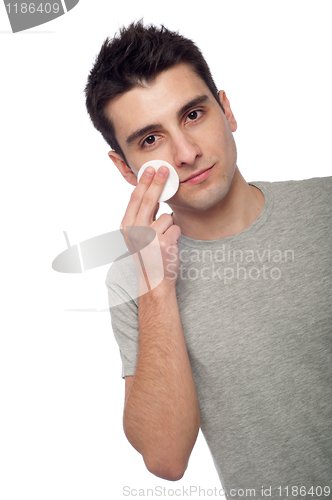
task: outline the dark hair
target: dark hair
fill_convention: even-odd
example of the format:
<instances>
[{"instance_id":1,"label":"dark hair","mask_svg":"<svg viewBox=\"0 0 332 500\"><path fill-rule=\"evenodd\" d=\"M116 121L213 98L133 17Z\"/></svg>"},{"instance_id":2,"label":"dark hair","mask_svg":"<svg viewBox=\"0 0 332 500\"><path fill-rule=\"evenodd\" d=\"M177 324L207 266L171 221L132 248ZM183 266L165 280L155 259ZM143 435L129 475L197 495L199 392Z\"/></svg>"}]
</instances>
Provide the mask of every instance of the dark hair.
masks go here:
<instances>
[{"instance_id":1,"label":"dark hair","mask_svg":"<svg viewBox=\"0 0 332 500\"><path fill-rule=\"evenodd\" d=\"M143 83L151 83L159 73L180 63L187 63L205 83L225 113L219 100L217 87L214 82L209 68L201 52L193 42L177 33L170 31L163 26L159 28L152 25L144 27L141 20L124 28L120 29L120 34L112 39L106 38L97 57L90 73L84 90L86 98L86 107L94 126L101 133L108 144L125 159L124 155L116 139L114 127L110 120L105 114L105 106L109 101Z\"/></svg>"}]
</instances>

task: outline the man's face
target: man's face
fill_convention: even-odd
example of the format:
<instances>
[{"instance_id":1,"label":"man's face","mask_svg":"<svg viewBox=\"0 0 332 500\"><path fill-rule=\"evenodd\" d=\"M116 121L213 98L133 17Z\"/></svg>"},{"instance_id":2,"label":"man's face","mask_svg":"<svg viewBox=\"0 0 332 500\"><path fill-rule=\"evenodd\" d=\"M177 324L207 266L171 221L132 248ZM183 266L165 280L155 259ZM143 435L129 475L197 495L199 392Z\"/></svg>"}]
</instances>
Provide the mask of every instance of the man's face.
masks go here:
<instances>
[{"instance_id":1,"label":"man's face","mask_svg":"<svg viewBox=\"0 0 332 500\"><path fill-rule=\"evenodd\" d=\"M188 212L208 209L222 200L229 192L236 166L236 148L232 132L236 130L236 122L231 112L227 98L222 103L225 108L226 116L202 79L186 64L180 64L159 74L152 84L136 87L112 101L106 110L114 125L118 142L130 167L137 172L143 164L150 160L160 159L171 163L179 175L180 183L178 191L167 203L174 211L181 210ZM188 180L192 176L204 172L199 178Z\"/></svg>"}]
</instances>

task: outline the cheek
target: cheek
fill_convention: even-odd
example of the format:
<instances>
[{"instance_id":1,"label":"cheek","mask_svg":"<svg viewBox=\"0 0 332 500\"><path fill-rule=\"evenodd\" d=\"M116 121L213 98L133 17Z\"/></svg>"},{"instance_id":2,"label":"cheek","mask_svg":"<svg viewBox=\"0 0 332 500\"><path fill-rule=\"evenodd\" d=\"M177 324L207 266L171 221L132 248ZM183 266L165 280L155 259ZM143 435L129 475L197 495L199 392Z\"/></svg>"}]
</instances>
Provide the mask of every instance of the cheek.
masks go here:
<instances>
[{"instance_id":1,"label":"cheek","mask_svg":"<svg viewBox=\"0 0 332 500\"><path fill-rule=\"evenodd\" d=\"M214 147L218 149L223 155L232 158L236 155L236 148L234 139L233 134L227 123L219 124L218 129L216 125L216 128L214 136Z\"/></svg>"},{"instance_id":2,"label":"cheek","mask_svg":"<svg viewBox=\"0 0 332 500\"><path fill-rule=\"evenodd\" d=\"M170 143L166 141L162 141L156 148L151 148L151 150L144 150L138 149L133 155L131 152L130 158L127 157L128 162L130 162L130 166L138 170L148 161L161 159L171 164L174 163L173 160L172 152L170 148Z\"/></svg>"},{"instance_id":3,"label":"cheek","mask_svg":"<svg viewBox=\"0 0 332 500\"><path fill-rule=\"evenodd\" d=\"M216 118L211 122L210 122L208 126L201 130L198 136L200 139L202 147L206 146L207 147L212 148L215 153L217 148L223 150L227 141L225 126L221 118Z\"/></svg>"}]
</instances>

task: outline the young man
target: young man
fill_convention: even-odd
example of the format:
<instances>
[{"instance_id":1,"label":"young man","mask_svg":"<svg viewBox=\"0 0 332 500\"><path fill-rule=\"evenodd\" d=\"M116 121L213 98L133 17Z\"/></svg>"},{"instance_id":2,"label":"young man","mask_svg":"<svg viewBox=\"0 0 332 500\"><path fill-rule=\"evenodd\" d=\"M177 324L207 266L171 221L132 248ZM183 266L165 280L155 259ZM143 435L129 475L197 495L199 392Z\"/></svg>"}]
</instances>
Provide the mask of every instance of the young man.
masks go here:
<instances>
[{"instance_id":1,"label":"young man","mask_svg":"<svg viewBox=\"0 0 332 500\"><path fill-rule=\"evenodd\" d=\"M169 480L179 480L184 473L200 426L210 449L227 498L248 496L278 498L323 496L331 499L332 464L331 404L332 400L331 337L331 178L271 183L263 182L247 183L240 174L233 134L238 127L225 92L218 92L205 61L194 43L164 28L146 27L139 23L122 30L119 37L105 41L89 77L86 89L87 108L93 123L111 147L109 155L125 179L135 187L121 224L123 228L135 226L152 227L157 233L165 275L159 285L147 291L144 271L137 265L136 282L127 265L111 267L107 279L111 312L114 333L120 347L125 385L124 430L129 441L142 455L147 467L153 474ZM176 169L180 180L179 190L167 203L174 212L156 217L159 197L167 178L168 168L144 173L137 184L136 174L144 163L156 159L166 161ZM128 247L138 242L124 230Z\"/></svg>"}]
</instances>

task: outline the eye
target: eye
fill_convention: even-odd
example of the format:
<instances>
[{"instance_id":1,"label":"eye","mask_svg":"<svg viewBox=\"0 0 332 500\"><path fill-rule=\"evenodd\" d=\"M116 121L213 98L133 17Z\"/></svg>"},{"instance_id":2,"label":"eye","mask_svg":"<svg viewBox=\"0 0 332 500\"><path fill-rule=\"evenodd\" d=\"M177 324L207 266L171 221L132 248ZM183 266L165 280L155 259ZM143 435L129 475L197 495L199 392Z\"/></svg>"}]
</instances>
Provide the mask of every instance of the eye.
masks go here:
<instances>
[{"instance_id":1,"label":"eye","mask_svg":"<svg viewBox=\"0 0 332 500\"><path fill-rule=\"evenodd\" d=\"M145 142L150 145L154 143L155 141L155 137L156 136L152 135L148 137L147 137L144 142Z\"/></svg>"},{"instance_id":2,"label":"eye","mask_svg":"<svg viewBox=\"0 0 332 500\"><path fill-rule=\"evenodd\" d=\"M187 120L190 121L194 121L198 119L200 117L203 112L202 110L192 110L187 116Z\"/></svg>"},{"instance_id":3,"label":"eye","mask_svg":"<svg viewBox=\"0 0 332 500\"><path fill-rule=\"evenodd\" d=\"M156 142L156 135L151 135L147 137L146 137L142 143L142 148L146 147L151 146Z\"/></svg>"}]
</instances>

